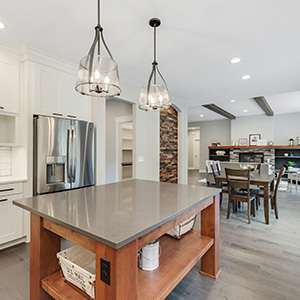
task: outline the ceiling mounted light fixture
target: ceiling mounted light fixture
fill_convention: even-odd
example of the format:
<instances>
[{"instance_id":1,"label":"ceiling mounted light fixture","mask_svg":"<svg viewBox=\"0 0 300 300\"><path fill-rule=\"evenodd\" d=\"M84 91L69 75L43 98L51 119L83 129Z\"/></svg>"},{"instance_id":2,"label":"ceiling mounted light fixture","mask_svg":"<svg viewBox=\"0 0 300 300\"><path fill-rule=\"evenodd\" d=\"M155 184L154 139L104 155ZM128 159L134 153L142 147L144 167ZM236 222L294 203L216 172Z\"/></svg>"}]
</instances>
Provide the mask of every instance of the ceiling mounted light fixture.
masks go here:
<instances>
[{"instance_id":1,"label":"ceiling mounted light fixture","mask_svg":"<svg viewBox=\"0 0 300 300\"><path fill-rule=\"evenodd\" d=\"M241 59L237 57L230 60L232 61L229 61L233 64L239 63L241 60Z\"/></svg>"},{"instance_id":2,"label":"ceiling mounted light fixture","mask_svg":"<svg viewBox=\"0 0 300 300\"><path fill-rule=\"evenodd\" d=\"M246 75L242 76L243 81L244 80L246 80L250 79L250 75Z\"/></svg>"},{"instance_id":3,"label":"ceiling mounted light fixture","mask_svg":"<svg viewBox=\"0 0 300 300\"><path fill-rule=\"evenodd\" d=\"M98 23L95 28L95 37L92 45L87 55L81 59L75 89L78 92L84 95L100 97L110 97L120 95L121 91L119 79L118 66L111 53L103 37L103 29L100 23L100 0L98 0ZM104 47L109 57L102 55L100 41L102 41Z\"/></svg>"},{"instance_id":4,"label":"ceiling mounted light fixture","mask_svg":"<svg viewBox=\"0 0 300 300\"><path fill-rule=\"evenodd\" d=\"M169 96L167 85L165 80L160 72L158 67L158 63L156 59L156 28L161 25L161 21L157 18L153 18L149 21L149 25L154 28L154 59L152 65L152 70L148 82L147 86L143 86L140 91L139 108L146 111L150 110L151 111L159 111L164 109L168 109L170 107ZM163 84L157 84L157 74L161 79Z\"/></svg>"}]
</instances>

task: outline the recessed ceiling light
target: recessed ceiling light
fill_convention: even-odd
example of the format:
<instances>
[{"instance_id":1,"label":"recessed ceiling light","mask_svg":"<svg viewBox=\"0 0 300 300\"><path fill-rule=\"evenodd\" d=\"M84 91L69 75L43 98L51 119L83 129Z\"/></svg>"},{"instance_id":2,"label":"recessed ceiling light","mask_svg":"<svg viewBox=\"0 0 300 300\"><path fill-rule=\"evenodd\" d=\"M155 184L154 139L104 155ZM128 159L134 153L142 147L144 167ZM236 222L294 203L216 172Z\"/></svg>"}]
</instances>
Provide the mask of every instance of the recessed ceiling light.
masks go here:
<instances>
[{"instance_id":1,"label":"recessed ceiling light","mask_svg":"<svg viewBox=\"0 0 300 300\"><path fill-rule=\"evenodd\" d=\"M249 111L247 110L246 108L244 111L245 113Z\"/></svg>"},{"instance_id":2,"label":"recessed ceiling light","mask_svg":"<svg viewBox=\"0 0 300 300\"><path fill-rule=\"evenodd\" d=\"M201 113L200 117L204 117L203 113L202 115Z\"/></svg>"},{"instance_id":3,"label":"recessed ceiling light","mask_svg":"<svg viewBox=\"0 0 300 300\"><path fill-rule=\"evenodd\" d=\"M241 59L237 57L230 60L232 61L229 61L233 64L239 63L241 60Z\"/></svg>"},{"instance_id":4,"label":"recessed ceiling light","mask_svg":"<svg viewBox=\"0 0 300 300\"><path fill-rule=\"evenodd\" d=\"M229 101L233 103L237 101L234 99Z\"/></svg>"},{"instance_id":5,"label":"recessed ceiling light","mask_svg":"<svg viewBox=\"0 0 300 300\"><path fill-rule=\"evenodd\" d=\"M4 29L5 27L5 26L1 21L0 23L0 29Z\"/></svg>"},{"instance_id":6,"label":"recessed ceiling light","mask_svg":"<svg viewBox=\"0 0 300 300\"><path fill-rule=\"evenodd\" d=\"M242 79L245 80L250 79L250 75L246 75L242 76Z\"/></svg>"}]
</instances>

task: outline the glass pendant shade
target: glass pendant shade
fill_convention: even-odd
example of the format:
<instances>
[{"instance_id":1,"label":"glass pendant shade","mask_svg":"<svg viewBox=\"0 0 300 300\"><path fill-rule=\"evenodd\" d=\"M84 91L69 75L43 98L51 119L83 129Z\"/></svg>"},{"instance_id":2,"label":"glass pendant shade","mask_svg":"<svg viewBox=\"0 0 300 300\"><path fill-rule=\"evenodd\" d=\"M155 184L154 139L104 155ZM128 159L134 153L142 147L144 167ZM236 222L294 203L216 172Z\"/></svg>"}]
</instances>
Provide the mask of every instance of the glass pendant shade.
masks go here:
<instances>
[{"instance_id":1,"label":"glass pendant shade","mask_svg":"<svg viewBox=\"0 0 300 300\"><path fill-rule=\"evenodd\" d=\"M165 86L156 84L151 84L149 87L149 93L148 90L148 86L143 86L140 91L139 106L140 109L147 111L159 111L164 109L168 109L170 106L168 90Z\"/></svg>"},{"instance_id":2,"label":"glass pendant shade","mask_svg":"<svg viewBox=\"0 0 300 300\"><path fill-rule=\"evenodd\" d=\"M118 66L116 62L112 59L108 57L98 55L92 56L94 57L88 56L81 58L75 90L82 94L87 95L101 97L110 97L120 95L121 91L118 70Z\"/></svg>"},{"instance_id":3,"label":"glass pendant shade","mask_svg":"<svg viewBox=\"0 0 300 300\"><path fill-rule=\"evenodd\" d=\"M159 70L157 61L156 60L156 27L160 26L161 23L159 19L153 17L149 22L150 26L154 28L154 59L152 65L152 70L147 85L142 87L140 91L139 104L139 108L146 111L158 111L170 108L169 94L166 82L163 77ZM158 76L161 80L162 84L157 84L157 80Z\"/></svg>"},{"instance_id":4,"label":"glass pendant shade","mask_svg":"<svg viewBox=\"0 0 300 300\"><path fill-rule=\"evenodd\" d=\"M118 66L111 53L103 37L103 29L100 24L100 0L98 0L98 23L95 28L95 38L87 56L83 57L80 62L76 84L75 89L78 92L85 95L100 97L111 97L120 95L121 91L119 79ZM108 56L102 55L100 41L102 43L108 55Z\"/></svg>"}]
</instances>

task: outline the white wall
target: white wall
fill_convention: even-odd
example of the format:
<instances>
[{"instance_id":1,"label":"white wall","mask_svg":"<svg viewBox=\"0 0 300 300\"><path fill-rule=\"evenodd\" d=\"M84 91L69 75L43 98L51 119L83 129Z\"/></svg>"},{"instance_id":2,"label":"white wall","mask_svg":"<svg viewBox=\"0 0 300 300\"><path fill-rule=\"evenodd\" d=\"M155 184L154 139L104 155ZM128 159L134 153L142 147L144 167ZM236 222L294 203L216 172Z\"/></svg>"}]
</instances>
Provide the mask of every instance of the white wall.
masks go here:
<instances>
[{"instance_id":1,"label":"white wall","mask_svg":"<svg viewBox=\"0 0 300 300\"><path fill-rule=\"evenodd\" d=\"M274 144L279 145L288 145L289 143L289 139L292 137L295 141L296 144L296 137L300 135L300 114L298 111L297 113L281 114L275 116L274 137Z\"/></svg>"},{"instance_id":2,"label":"white wall","mask_svg":"<svg viewBox=\"0 0 300 300\"><path fill-rule=\"evenodd\" d=\"M134 155L135 155L136 166L135 171L135 178L159 181L160 163L160 114L157 112L147 112L143 111L138 108L139 90L131 86L131 83L125 80L121 80L122 92L121 97L126 100L135 104L133 111L133 119L136 124L134 129L135 151ZM188 146L187 142L188 118L188 111L184 104L179 100L171 97L172 106L178 111L178 183L187 184L188 176ZM142 162L137 158L143 158Z\"/></svg>"},{"instance_id":3,"label":"white wall","mask_svg":"<svg viewBox=\"0 0 300 300\"><path fill-rule=\"evenodd\" d=\"M196 122L188 123L189 127L200 127L200 171L205 171L205 162L209 157L208 145L209 147L212 141L217 141L221 143L221 145L231 145L231 125L230 120L226 120L204 121L200 122Z\"/></svg>"},{"instance_id":4,"label":"white wall","mask_svg":"<svg viewBox=\"0 0 300 300\"><path fill-rule=\"evenodd\" d=\"M249 134L261 134L261 139L267 139L267 141L274 141L274 117L269 117L265 115L255 115L253 116L237 117L236 119L231 121L231 140L237 142L239 138L247 138L249 144ZM229 145L232 143L228 144Z\"/></svg>"},{"instance_id":5,"label":"white wall","mask_svg":"<svg viewBox=\"0 0 300 300\"><path fill-rule=\"evenodd\" d=\"M106 160L106 183L117 182L118 180L118 174L116 173L117 153L116 145L117 143L116 139L117 137L117 127L116 118L117 116L132 115L132 104L119 100L111 99L106 101Z\"/></svg>"}]
</instances>

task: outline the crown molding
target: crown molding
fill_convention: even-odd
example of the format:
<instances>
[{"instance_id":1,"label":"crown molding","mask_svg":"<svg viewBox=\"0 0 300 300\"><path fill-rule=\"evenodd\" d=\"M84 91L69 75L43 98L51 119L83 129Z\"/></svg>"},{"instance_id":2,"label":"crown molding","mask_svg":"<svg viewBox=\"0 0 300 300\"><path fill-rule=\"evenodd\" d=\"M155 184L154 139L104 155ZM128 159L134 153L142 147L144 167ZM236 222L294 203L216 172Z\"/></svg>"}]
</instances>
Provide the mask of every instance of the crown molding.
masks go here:
<instances>
[{"instance_id":1,"label":"crown molding","mask_svg":"<svg viewBox=\"0 0 300 300\"><path fill-rule=\"evenodd\" d=\"M10 43L4 41L0 41L0 49L11 53L12 54L14 54L18 56L19 58L21 54L20 47Z\"/></svg>"},{"instance_id":2,"label":"crown molding","mask_svg":"<svg viewBox=\"0 0 300 300\"><path fill-rule=\"evenodd\" d=\"M78 65L75 64L59 57L48 53L30 46L22 44L20 48L21 50L21 59L23 62L27 60L28 60L49 66L50 66L59 70L69 73L73 75L76 75L78 70Z\"/></svg>"}]
</instances>

